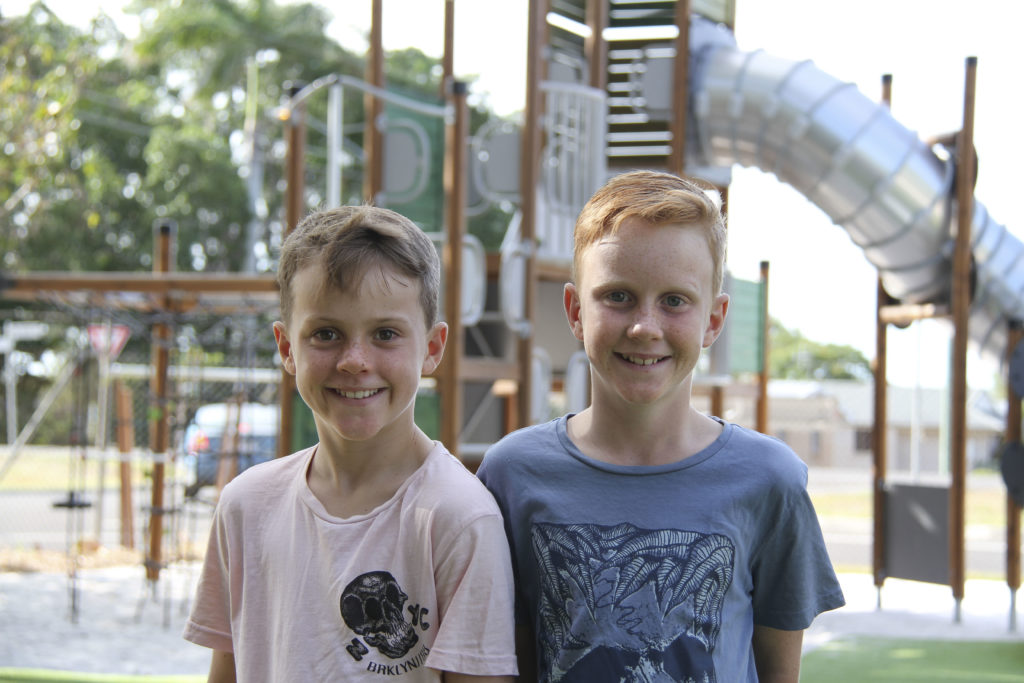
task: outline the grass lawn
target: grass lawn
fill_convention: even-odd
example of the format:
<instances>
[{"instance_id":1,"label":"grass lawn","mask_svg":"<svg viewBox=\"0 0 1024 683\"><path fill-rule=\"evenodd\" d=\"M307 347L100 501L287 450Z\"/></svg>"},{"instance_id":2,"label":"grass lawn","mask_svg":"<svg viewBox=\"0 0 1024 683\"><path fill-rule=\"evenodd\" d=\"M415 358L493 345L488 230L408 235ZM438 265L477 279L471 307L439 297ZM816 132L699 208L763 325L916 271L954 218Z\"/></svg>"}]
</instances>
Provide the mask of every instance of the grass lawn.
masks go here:
<instances>
[{"instance_id":1,"label":"grass lawn","mask_svg":"<svg viewBox=\"0 0 1024 683\"><path fill-rule=\"evenodd\" d=\"M900 683L918 681L936 682L955 681L976 683L1024 681L1024 642L925 641L860 637L833 641L805 655L802 660L801 683L863 683Z\"/></svg>"},{"instance_id":2,"label":"grass lawn","mask_svg":"<svg viewBox=\"0 0 1024 683\"><path fill-rule=\"evenodd\" d=\"M153 683L201 683L206 680L206 676L139 676L104 674L95 674L29 669L8 669L0 668L0 683Z\"/></svg>"},{"instance_id":3,"label":"grass lawn","mask_svg":"<svg viewBox=\"0 0 1024 683\"><path fill-rule=\"evenodd\" d=\"M89 490L98 484L100 465L94 454L87 451L84 470L81 466L81 456L69 447L41 447L28 449L20 454L0 483L0 491L67 491L70 485L84 485ZM136 458L131 461L131 478L133 486L148 485L153 464ZM103 465L104 485L112 489L120 486L120 463L112 459ZM166 467L166 477L174 476L174 463ZM0 451L0 467L5 464L8 454ZM73 475L76 481L71 481Z\"/></svg>"},{"instance_id":4,"label":"grass lawn","mask_svg":"<svg viewBox=\"0 0 1024 683\"><path fill-rule=\"evenodd\" d=\"M855 518L870 519L872 515L872 496L870 490L861 491L814 493L811 497L819 518ZM1006 523L1006 495L1001 491L994 491L983 489L973 489L968 488L965 497L966 524L971 525L980 525L1004 527Z\"/></svg>"}]
</instances>

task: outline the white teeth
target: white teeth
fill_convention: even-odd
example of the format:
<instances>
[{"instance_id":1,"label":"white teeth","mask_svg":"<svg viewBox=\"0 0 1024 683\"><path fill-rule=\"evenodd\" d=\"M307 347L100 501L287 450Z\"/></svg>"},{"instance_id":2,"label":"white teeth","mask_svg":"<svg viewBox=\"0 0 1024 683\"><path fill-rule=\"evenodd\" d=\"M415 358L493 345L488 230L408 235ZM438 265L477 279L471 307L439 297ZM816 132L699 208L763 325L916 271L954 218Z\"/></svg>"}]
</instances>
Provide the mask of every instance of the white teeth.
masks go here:
<instances>
[{"instance_id":1,"label":"white teeth","mask_svg":"<svg viewBox=\"0 0 1024 683\"><path fill-rule=\"evenodd\" d=\"M646 366L655 364L659 360L654 358L642 358L630 356L623 356L626 360L634 364Z\"/></svg>"},{"instance_id":2,"label":"white teeth","mask_svg":"<svg viewBox=\"0 0 1024 683\"><path fill-rule=\"evenodd\" d=\"M362 391L353 391L349 392L341 391L337 391L340 395L346 398L357 399L361 399L366 398L375 394L377 390L366 390Z\"/></svg>"}]
</instances>

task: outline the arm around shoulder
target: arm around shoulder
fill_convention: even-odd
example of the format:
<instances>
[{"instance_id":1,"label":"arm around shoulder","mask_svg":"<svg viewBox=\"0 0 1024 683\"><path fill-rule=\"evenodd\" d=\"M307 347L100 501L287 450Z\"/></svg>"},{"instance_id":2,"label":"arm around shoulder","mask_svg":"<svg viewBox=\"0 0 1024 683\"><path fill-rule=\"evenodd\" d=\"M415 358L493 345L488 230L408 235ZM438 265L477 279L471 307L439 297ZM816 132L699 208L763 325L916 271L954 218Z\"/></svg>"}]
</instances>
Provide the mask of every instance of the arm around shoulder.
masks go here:
<instances>
[{"instance_id":1,"label":"arm around shoulder","mask_svg":"<svg viewBox=\"0 0 1024 683\"><path fill-rule=\"evenodd\" d=\"M755 662L759 680L763 683L798 683L799 677L803 634L802 630L789 631L754 625L753 646Z\"/></svg>"},{"instance_id":2,"label":"arm around shoulder","mask_svg":"<svg viewBox=\"0 0 1024 683\"><path fill-rule=\"evenodd\" d=\"M444 672L443 677L444 683L513 683L515 678L511 676L479 676L449 672Z\"/></svg>"},{"instance_id":3,"label":"arm around shoulder","mask_svg":"<svg viewBox=\"0 0 1024 683\"><path fill-rule=\"evenodd\" d=\"M236 678L235 662L233 653L218 650L214 650L212 654L211 665L207 681L210 683L236 683Z\"/></svg>"}]
</instances>

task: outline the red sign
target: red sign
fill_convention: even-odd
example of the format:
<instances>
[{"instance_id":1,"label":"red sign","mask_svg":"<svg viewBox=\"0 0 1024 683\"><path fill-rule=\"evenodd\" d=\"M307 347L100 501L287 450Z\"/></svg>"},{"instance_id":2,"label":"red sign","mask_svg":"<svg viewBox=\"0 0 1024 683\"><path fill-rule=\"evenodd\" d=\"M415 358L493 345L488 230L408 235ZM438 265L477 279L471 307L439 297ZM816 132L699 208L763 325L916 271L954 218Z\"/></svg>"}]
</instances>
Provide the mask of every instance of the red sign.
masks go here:
<instances>
[{"instance_id":1,"label":"red sign","mask_svg":"<svg viewBox=\"0 0 1024 683\"><path fill-rule=\"evenodd\" d=\"M91 346L97 354L107 354L111 360L116 359L130 336L130 328L124 325L89 324L87 330Z\"/></svg>"}]
</instances>

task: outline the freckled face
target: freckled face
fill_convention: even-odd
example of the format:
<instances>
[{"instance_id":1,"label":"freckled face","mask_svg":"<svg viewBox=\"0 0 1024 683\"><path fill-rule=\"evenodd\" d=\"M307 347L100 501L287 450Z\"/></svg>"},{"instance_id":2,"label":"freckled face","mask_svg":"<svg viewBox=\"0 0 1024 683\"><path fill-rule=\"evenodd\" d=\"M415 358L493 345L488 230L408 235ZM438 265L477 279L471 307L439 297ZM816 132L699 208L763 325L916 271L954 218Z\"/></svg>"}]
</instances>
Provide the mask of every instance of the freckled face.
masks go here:
<instances>
[{"instance_id":1,"label":"freckled face","mask_svg":"<svg viewBox=\"0 0 1024 683\"><path fill-rule=\"evenodd\" d=\"M298 392L313 412L321 441L361 441L381 437L407 438L414 428L413 407L420 377L433 371L440 362L448 329L440 322L428 331L419 302L419 283L389 266L371 266L346 290L323 285L324 273L317 263L297 272L293 280L294 303L290 321L273 325L285 370L295 375Z\"/></svg>"},{"instance_id":2,"label":"freckled face","mask_svg":"<svg viewBox=\"0 0 1024 683\"><path fill-rule=\"evenodd\" d=\"M565 302L567 316L574 335L583 342L591 365L594 401L646 404L679 400L684 407L689 399L691 376L703 348L709 347L721 330L728 298L724 295L714 296L711 290L712 262L706 238L700 227L681 225L653 226L639 219L627 219L617 232L592 245L582 255L576 284L566 285Z\"/></svg>"}]
</instances>

